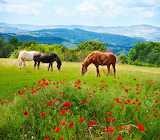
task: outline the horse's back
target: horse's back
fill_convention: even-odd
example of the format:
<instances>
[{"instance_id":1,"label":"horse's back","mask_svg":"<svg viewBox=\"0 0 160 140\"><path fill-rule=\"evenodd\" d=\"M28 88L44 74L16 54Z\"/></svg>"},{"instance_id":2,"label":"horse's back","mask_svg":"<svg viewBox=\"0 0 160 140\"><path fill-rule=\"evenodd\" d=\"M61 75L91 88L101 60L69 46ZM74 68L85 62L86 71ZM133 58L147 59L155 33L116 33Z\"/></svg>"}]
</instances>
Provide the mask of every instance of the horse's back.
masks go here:
<instances>
[{"instance_id":1,"label":"horse's back","mask_svg":"<svg viewBox=\"0 0 160 140\"><path fill-rule=\"evenodd\" d=\"M29 61L33 60L34 53L35 54L40 52L34 51L28 51L24 50L20 52L18 58L19 59L26 61L24 60Z\"/></svg>"},{"instance_id":2,"label":"horse's back","mask_svg":"<svg viewBox=\"0 0 160 140\"><path fill-rule=\"evenodd\" d=\"M95 62L96 63L100 63L100 65L115 64L116 62L116 55L110 52L104 52L94 51L93 53L92 51L92 56Z\"/></svg>"}]
</instances>

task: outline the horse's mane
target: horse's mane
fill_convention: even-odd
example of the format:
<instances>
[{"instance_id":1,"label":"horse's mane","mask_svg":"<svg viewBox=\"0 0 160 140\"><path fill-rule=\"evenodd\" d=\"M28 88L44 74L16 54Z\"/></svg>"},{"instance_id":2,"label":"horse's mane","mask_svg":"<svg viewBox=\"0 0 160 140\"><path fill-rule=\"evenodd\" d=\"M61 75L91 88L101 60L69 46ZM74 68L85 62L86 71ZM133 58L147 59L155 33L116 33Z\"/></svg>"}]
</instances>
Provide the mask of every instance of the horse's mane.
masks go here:
<instances>
[{"instance_id":1,"label":"horse's mane","mask_svg":"<svg viewBox=\"0 0 160 140\"><path fill-rule=\"evenodd\" d=\"M84 63L95 53L100 52L98 51L93 51L92 53L87 56L83 63Z\"/></svg>"}]
</instances>

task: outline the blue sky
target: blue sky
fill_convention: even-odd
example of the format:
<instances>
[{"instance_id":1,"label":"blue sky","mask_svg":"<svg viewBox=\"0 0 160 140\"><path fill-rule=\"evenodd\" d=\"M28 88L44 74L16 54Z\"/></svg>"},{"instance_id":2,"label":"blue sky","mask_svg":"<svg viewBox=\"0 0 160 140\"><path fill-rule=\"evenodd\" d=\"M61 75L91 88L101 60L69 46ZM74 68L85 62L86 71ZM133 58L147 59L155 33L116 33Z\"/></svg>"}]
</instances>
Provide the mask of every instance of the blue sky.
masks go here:
<instances>
[{"instance_id":1,"label":"blue sky","mask_svg":"<svg viewBox=\"0 0 160 140\"><path fill-rule=\"evenodd\" d=\"M3 22L15 24L23 24L46 25L80 25L101 26L126 26L142 24L148 24L160 27L160 0L0 0L0 22Z\"/></svg>"}]
</instances>

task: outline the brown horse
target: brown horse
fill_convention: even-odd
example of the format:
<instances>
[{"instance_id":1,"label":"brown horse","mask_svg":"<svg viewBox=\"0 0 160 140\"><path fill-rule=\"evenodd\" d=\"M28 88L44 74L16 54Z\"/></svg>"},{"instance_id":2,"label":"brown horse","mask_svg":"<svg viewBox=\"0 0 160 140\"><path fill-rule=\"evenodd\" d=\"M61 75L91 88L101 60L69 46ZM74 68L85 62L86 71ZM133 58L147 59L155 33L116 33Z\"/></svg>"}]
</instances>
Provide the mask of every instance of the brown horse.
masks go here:
<instances>
[{"instance_id":1,"label":"brown horse","mask_svg":"<svg viewBox=\"0 0 160 140\"><path fill-rule=\"evenodd\" d=\"M100 76L99 67L99 65L103 66L107 65L108 71L108 75L110 72L110 65L112 64L114 71L114 77L116 73L115 65L116 63L116 55L112 53L102 53L98 51L95 51L93 52L87 56L87 57L84 61L82 65L82 75L84 75L87 71L87 67L92 63L96 66L97 72L97 76Z\"/></svg>"}]
</instances>

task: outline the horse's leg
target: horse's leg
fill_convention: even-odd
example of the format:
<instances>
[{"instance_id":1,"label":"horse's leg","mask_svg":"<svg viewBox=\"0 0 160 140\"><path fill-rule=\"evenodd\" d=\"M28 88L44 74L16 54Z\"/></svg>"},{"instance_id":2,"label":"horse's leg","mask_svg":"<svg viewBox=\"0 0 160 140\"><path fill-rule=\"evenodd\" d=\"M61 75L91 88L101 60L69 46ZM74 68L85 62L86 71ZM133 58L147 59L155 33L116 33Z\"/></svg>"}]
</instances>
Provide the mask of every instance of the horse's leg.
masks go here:
<instances>
[{"instance_id":1,"label":"horse's leg","mask_svg":"<svg viewBox=\"0 0 160 140\"><path fill-rule=\"evenodd\" d=\"M97 72L97 77L100 77L99 68L99 66L96 66Z\"/></svg>"},{"instance_id":2,"label":"horse's leg","mask_svg":"<svg viewBox=\"0 0 160 140\"><path fill-rule=\"evenodd\" d=\"M23 68L22 67L22 60L20 58L19 63L19 69Z\"/></svg>"},{"instance_id":3,"label":"horse's leg","mask_svg":"<svg viewBox=\"0 0 160 140\"><path fill-rule=\"evenodd\" d=\"M53 71L53 61L51 64L51 71Z\"/></svg>"},{"instance_id":4,"label":"horse's leg","mask_svg":"<svg viewBox=\"0 0 160 140\"><path fill-rule=\"evenodd\" d=\"M116 74L115 64L112 64L114 71L114 78Z\"/></svg>"},{"instance_id":5,"label":"horse's leg","mask_svg":"<svg viewBox=\"0 0 160 140\"><path fill-rule=\"evenodd\" d=\"M40 65L40 61L38 61L38 65L37 66L39 70Z\"/></svg>"},{"instance_id":6,"label":"horse's leg","mask_svg":"<svg viewBox=\"0 0 160 140\"><path fill-rule=\"evenodd\" d=\"M49 63L48 70L48 72L51 66L51 63Z\"/></svg>"},{"instance_id":7,"label":"horse's leg","mask_svg":"<svg viewBox=\"0 0 160 140\"><path fill-rule=\"evenodd\" d=\"M108 65L107 66L108 71L107 76L110 74L110 64Z\"/></svg>"},{"instance_id":8,"label":"horse's leg","mask_svg":"<svg viewBox=\"0 0 160 140\"><path fill-rule=\"evenodd\" d=\"M37 62L35 60L34 66L34 70L36 68Z\"/></svg>"},{"instance_id":9,"label":"horse's leg","mask_svg":"<svg viewBox=\"0 0 160 140\"><path fill-rule=\"evenodd\" d=\"M23 60L24 67L26 67L26 62L27 61Z\"/></svg>"}]
</instances>

